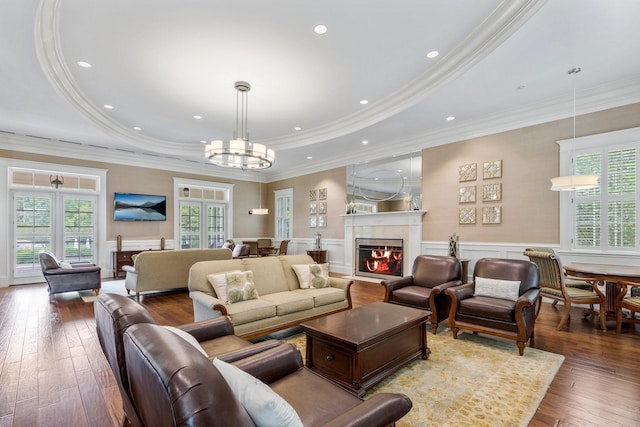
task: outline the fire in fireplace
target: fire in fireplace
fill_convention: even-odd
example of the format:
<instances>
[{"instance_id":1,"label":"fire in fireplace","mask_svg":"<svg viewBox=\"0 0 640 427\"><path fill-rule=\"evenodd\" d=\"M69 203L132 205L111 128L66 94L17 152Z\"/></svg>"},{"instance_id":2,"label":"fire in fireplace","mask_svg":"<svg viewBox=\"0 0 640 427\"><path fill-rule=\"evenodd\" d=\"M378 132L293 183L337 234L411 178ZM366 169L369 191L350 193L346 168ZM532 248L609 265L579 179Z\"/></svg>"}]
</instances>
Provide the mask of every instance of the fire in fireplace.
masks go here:
<instances>
[{"instance_id":1,"label":"fire in fireplace","mask_svg":"<svg viewBox=\"0 0 640 427\"><path fill-rule=\"evenodd\" d=\"M383 276L403 276L403 239L386 239L356 238L357 274L364 276L373 277L377 278Z\"/></svg>"}]
</instances>

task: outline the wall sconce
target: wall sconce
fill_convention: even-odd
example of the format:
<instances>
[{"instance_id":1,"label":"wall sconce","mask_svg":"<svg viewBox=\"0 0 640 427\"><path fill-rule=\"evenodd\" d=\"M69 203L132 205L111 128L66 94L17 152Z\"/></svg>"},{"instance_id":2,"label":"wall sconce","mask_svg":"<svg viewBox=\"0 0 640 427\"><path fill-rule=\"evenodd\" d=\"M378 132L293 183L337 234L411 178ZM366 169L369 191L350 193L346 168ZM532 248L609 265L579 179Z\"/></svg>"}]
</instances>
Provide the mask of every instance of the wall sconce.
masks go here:
<instances>
[{"instance_id":1,"label":"wall sconce","mask_svg":"<svg viewBox=\"0 0 640 427\"><path fill-rule=\"evenodd\" d=\"M184 197L189 197L189 195L190 191L188 187L184 187L186 188L183 188L183 193Z\"/></svg>"},{"instance_id":2,"label":"wall sconce","mask_svg":"<svg viewBox=\"0 0 640 427\"><path fill-rule=\"evenodd\" d=\"M57 189L63 186L64 182L64 178L60 176L56 175L55 180L51 175L50 178L51 187Z\"/></svg>"}]
</instances>

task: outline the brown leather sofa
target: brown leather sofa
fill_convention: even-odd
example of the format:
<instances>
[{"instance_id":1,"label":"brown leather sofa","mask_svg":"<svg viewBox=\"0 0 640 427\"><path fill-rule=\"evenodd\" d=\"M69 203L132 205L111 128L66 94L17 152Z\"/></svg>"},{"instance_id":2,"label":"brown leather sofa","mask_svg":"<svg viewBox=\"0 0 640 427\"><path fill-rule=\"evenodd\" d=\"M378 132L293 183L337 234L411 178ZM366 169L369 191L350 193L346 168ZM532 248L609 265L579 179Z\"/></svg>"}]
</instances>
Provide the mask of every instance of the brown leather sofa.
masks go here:
<instances>
[{"instance_id":1,"label":"brown leather sofa","mask_svg":"<svg viewBox=\"0 0 640 427\"><path fill-rule=\"evenodd\" d=\"M215 366L191 345L171 332L151 324L139 324L129 327L124 335L124 347L132 398L139 411L143 425L158 427L183 425L198 426L254 426L255 424ZM401 394L380 393L365 401L350 393L304 367L300 353L296 347L286 342L274 348L234 363L240 368L269 385L271 389L291 405L306 427L327 426L375 427L392 425L412 408L411 399Z\"/></svg>"},{"instance_id":2,"label":"brown leather sofa","mask_svg":"<svg viewBox=\"0 0 640 427\"><path fill-rule=\"evenodd\" d=\"M412 268L412 275L394 280L383 280L382 285L386 288L385 297L386 302L408 306L420 309L427 309L432 313L430 319L433 334L437 333L438 324L448 318L451 304L449 296L444 293L446 288L462 285L461 274L461 262L454 256L419 255L414 261Z\"/></svg>"},{"instance_id":3,"label":"brown leather sofa","mask_svg":"<svg viewBox=\"0 0 640 427\"><path fill-rule=\"evenodd\" d=\"M123 334L131 326L137 324L156 324L155 320L143 306L125 296L105 293L97 297L94 303L94 313L98 338L103 351L115 377L123 401L124 415L132 427L144 426L132 401L131 397L123 344ZM280 341L270 340L254 344L235 335L233 325L227 317L223 316L212 320L182 325L177 328L192 335L211 358L217 357L228 362L232 362L279 345ZM165 330L169 333L175 335L171 331Z\"/></svg>"},{"instance_id":4,"label":"brown leather sofa","mask_svg":"<svg viewBox=\"0 0 640 427\"><path fill-rule=\"evenodd\" d=\"M516 341L521 357L524 353L525 344L530 340L533 345L536 309L540 292L539 283L539 272L537 267L534 263L524 260L489 258L482 258L476 262L473 277L474 281L460 286L448 288L445 292L451 297L451 308L449 318L449 324L455 340L460 329L485 333ZM501 281L520 281L519 286L513 289L513 299L508 299L477 294L476 283L479 278L488 279L497 279Z\"/></svg>"}]
</instances>

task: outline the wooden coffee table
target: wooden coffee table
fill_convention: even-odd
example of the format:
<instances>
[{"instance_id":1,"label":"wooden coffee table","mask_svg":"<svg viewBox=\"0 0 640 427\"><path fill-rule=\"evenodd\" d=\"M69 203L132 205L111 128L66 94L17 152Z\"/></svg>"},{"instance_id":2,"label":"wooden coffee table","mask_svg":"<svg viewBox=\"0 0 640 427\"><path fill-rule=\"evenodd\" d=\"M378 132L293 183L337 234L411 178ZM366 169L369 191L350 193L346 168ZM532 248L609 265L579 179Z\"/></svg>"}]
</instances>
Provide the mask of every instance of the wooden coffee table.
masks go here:
<instances>
[{"instance_id":1,"label":"wooden coffee table","mask_svg":"<svg viewBox=\"0 0 640 427\"><path fill-rule=\"evenodd\" d=\"M353 309L340 312L306 322L301 324L307 336L306 353L306 364L308 368L361 396L370 388L409 362L418 358L427 359L430 351L427 346L426 325L429 315L427 311L381 302L377 302Z\"/></svg>"}]
</instances>

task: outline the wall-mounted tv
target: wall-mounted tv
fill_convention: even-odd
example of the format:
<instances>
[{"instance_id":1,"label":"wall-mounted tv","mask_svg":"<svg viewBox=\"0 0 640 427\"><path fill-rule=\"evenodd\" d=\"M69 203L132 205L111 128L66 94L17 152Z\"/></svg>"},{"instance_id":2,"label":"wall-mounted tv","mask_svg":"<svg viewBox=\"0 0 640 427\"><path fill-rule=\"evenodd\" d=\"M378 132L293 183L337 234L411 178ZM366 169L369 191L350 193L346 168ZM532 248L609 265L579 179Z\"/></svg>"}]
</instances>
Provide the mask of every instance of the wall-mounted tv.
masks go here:
<instances>
[{"instance_id":1,"label":"wall-mounted tv","mask_svg":"<svg viewBox=\"0 0 640 427\"><path fill-rule=\"evenodd\" d=\"M114 220L119 221L166 221L166 196L156 195L135 194L125 193L114 193Z\"/></svg>"}]
</instances>

